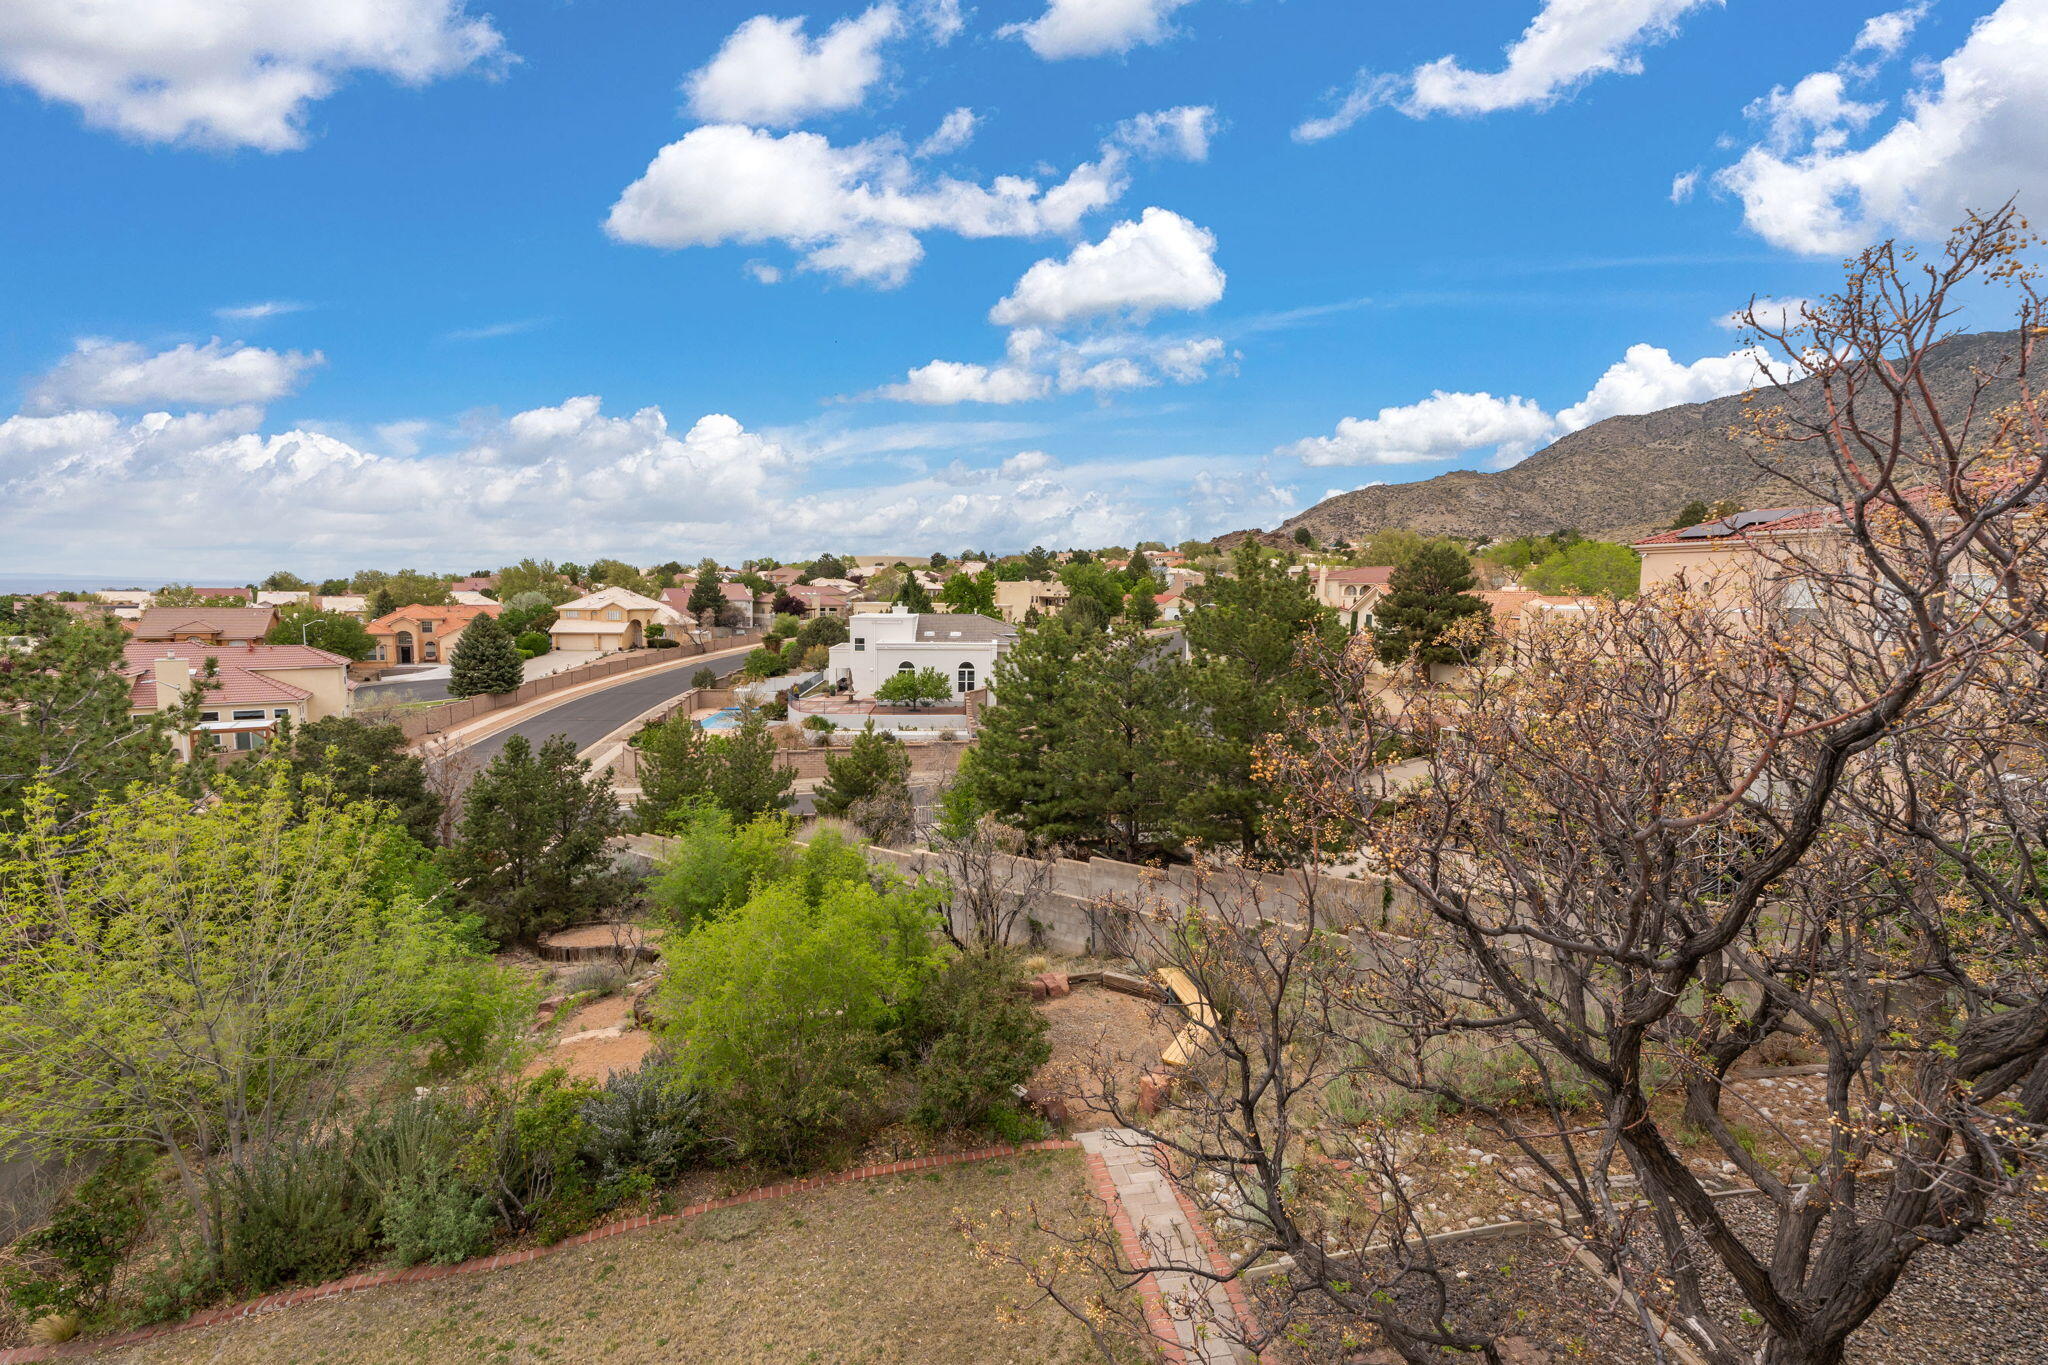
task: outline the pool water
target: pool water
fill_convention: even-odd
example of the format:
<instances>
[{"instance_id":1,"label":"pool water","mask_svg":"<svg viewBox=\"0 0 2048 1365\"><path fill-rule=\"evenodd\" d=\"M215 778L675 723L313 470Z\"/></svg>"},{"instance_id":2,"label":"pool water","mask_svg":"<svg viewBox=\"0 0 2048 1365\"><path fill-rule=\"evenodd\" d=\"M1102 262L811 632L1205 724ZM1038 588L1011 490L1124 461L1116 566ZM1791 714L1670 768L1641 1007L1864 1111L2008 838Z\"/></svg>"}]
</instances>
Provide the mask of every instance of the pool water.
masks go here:
<instances>
[{"instance_id":1,"label":"pool water","mask_svg":"<svg viewBox=\"0 0 2048 1365\"><path fill-rule=\"evenodd\" d=\"M719 710L699 720L700 729L710 733L737 729L739 723L740 711L738 707L727 707Z\"/></svg>"}]
</instances>

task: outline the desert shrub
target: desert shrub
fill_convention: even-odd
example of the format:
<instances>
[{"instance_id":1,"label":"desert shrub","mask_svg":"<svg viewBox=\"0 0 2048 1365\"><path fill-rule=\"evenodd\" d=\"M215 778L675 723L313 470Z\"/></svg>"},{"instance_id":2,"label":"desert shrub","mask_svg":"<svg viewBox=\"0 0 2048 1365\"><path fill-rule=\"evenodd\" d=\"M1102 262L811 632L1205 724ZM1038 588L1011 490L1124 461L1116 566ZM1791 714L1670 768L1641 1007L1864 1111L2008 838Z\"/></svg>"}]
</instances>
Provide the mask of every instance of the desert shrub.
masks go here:
<instances>
[{"instance_id":1,"label":"desert shrub","mask_svg":"<svg viewBox=\"0 0 2048 1365\"><path fill-rule=\"evenodd\" d=\"M560 1226L563 1221L553 1206L561 1202L580 1210L587 1183L580 1158L588 1127L581 1110L594 1087L587 1082L571 1080L557 1067L525 1081L492 1086L479 1098L470 1136L457 1154L454 1172L465 1183L489 1195L503 1224L516 1231Z\"/></svg>"},{"instance_id":2,"label":"desert shrub","mask_svg":"<svg viewBox=\"0 0 2048 1365\"><path fill-rule=\"evenodd\" d=\"M259 1151L239 1165L225 1164L210 1174L222 1212L219 1278L224 1289L258 1295L293 1280L320 1281L337 1276L370 1251L381 1203L359 1175L342 1143L301 1140L282 1143Z\"/></svg>"},{"instance_id":3,"label":"desert shrub","mask_svg":"<svg viewBox=\"0 0 2048 1365\"><path fill-rule=\"evenodd\" d=\"M802 728L806 730L821 732L828 734L838 728L833 721L822 715L808 715L802 723Z\"/></svg>"},{"instance_id":4,"label":"desert shrub","mask_svg":"<svg viewBox=\"0 0 2048 1365\"><path fill-rule=\"evenodd\" d=\"M1031 1006L1023 990L1024 972L1015 955L998 948L960 954L928 978L914 1010L916 1028L924 1035L914 1075L918 1094L910 1117L927 1129L993 1128L1003 1133L1018 1127L1015 1093L1050 1057L1046 1020Z\"/></svg>"},{"instance_id":5,"label":"desert shrub","mask_svg":"<svg viewBox=\"0 0 2048 1365\"><path fill-rule=\"evenodd\" d=\"M154 1192L149 1177L155 1160L141 1148L121 1148L68 1192L43 1227L18 1239L13 1246L20 1263L0 1269L0 1289L23 1319L34 1319L50 1313L88 1313L102 1302L118 1267L145 1227Z\"/></svg>"},{"instance_id":6,"label":"desert shrub","mask_svg":"<svg viewBox=\"0 0 2048 1365\"><path fill-rule=\"evenodd\" d=\"M383 1240L397 1264L405 1268L420 1264L453 1265L479 1254L488 1247L497 1227L491 1200L458 1180L451 1171L442 1168L403 1180L385 1195L380 1226Z\"/></svg>"},{"instance_id":7,"label":"desert shrub","mask_svg":"<svg viewBox=\"0 0 2048 1365\"><path fill-rule=\"evenodd\" d=\"M570 996L606 997L619 993L627 986L627 973L615 962L596 962L584 965L569 974L564 983L564 989Z\"/></svg>"},{"instance_id":8,"label":"desert shrub","mask_svg":"<svg viewBox=\"0 0 2048 1365\"><path fill-rule=\"evenodd\" d=\"M744 1158L798 1165L876 1111L884 1078L881 1063L890 1050L903 1014L934 966L934 916L929 892L908 888L878 889L864 880L830 882L813 905L795 879L767 887L741 905L703 924L675 948L664 989L665 1030L681 1079L704 1092L711 1128Z\"/></svg>"},{"instance_id":9,"label":"desert shrub","mask_svg":"<svg viewBox=\"0 0 2048 1365\"><path fill-rule=\"evenodd\" d=\"M358 1120L352 1133L349 1157L358 1177L381 1198L405 1183L421 1183L452 1164L455 1154L470 1130L470 1117L465 1107L456 1102L430 1095L406 1098L387 1110L369 1112Z\"/></svg>"},{"instance_id":10,"label":"desert shrub","mask_svg":"<svg viewBox=\"0 0 2048 1365\"><path fill-rule=\"evenodd\" d=\"M829 666L830 659L828 647L821 645L814 645L802 651L800 657L800 668L806 671L821 671Z\"/></svg>"},{"instance_id":11,"label":"desert shrub","mask_svg":"<svg viewBox=\"0 0 2048 1365\"><path fill-rule=\"evenodd\" d=\"M789 714L789 703L780 696L762 703L759 709L762 716L772 722L787 721Z\"/></svg>"},{"instance_id":12,"label":"desert shrub","mask_svg":"<svg viewBox=\"0 0 2048 1365\"><path fill-rule=\"evenodd\" d=\"M602 1180L612 1180L638 1172L660 1182L674 1178L705 1150L702 1097L677 1082L664 1056L652 1054L636 1072L617 1072L586 1099L582 1113L587 1125L581 1156Z\"/></svg>"},{"instance_id":13,"label":"desert shrub","mask_svg":"<svg viewBox=\"0 0 2048 1365\"><path fill-rule=\"evenodd\" d=\"M791 841L784 821L768 815L739 826L724 809L707 802L696 804L674 818L676 846L663 867L648 883L648 894L668 927L686 931L718 912L745 902L757 881L770 880L784 872L791 857Z\"/></svg>"},{"instance_id":14,"label":"desert shrub","mask_svg":"<svg viewBox=\"0 0 2048 1365\"><path fill-rule=\"evenodd\" d=\"M707 666L699 669L694 672L691 679L691 688L704 689L716 688L720 681L715 671Z\"/></svg>"}]
</instances>

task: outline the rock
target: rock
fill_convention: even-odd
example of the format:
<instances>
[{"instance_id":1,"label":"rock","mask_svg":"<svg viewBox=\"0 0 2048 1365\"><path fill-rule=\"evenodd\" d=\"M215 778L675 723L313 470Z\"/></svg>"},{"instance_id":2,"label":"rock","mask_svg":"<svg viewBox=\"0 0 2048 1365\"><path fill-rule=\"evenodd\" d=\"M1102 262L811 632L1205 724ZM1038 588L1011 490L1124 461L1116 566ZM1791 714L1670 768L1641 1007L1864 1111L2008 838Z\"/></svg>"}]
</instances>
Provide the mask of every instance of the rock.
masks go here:
<instances>
[{"instance_id":1,"label":"rock","mask_svg":"<svg viewBox=\"0 0 2048 1365\"><path fill-rule=\"evenodd\" d=\"M1167 1072L1148 1072L1140 1078L1138 1089L1138 1107L1140 1115L1148 1117L1156 1114L1164 1105L1172 1087L1172 1078Z\"/></svg>"},{"instance_id":2,"label":"rock","mask_svg":"<svg viewBox=\"0 0 2048 1365\"><path fill-rule=\"evenodd\" d=\"M546 1026L555 1020L569 1001L565 994L556 994L543 999L537 1007L537 1023L542 1026Z\"/></svg>"},{"instance_id":3,"label":"rock","mask_svg":"<svg viewBox=\"0 0 2048 1365\"><path fill-rule=\"evenodd\" d=\"M1068 976L1064 972L1048 971L1035 978L1045 986L1045 999L1056 999L1065 998L1071 994L1071 987Z\"/></svg>"}]
</instances>

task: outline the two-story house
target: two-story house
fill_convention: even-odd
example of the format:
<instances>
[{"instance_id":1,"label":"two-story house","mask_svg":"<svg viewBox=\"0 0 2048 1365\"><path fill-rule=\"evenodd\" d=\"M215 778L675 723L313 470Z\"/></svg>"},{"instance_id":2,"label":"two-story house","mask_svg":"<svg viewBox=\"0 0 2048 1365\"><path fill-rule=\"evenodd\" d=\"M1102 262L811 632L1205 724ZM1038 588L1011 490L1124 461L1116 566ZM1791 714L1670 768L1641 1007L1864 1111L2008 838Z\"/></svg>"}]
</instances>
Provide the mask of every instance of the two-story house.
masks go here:
<instances>
[{"instance_id":1,"label":"two-story house","mask_svg":"<svg viewBox=\"0 0 2048 1365\"><path fill-rule=\"evenodd\" d=\"M485 604L413 605L398 608L369 623L367 629L373 640L373 649L364 671L374 673L398 666L430 666L448 663L465 629L480 615L498 616L504 608L494 602Z\"/></svg>"},{"instance_id":2,"label":"two-story house","mask_svg":"<svg viewBox=\"0 0 2048 1365\"><path fill-rule=\"evenodd\" d=\"M193 687L204 686L196 731L172 737L181 757L189 758L203 746L241 752L263 747L281 720L297 724L349 713L350 687L347 658L321 649L293 644L228 646L188 641L137 641L124 646L125 675L129 680L131 713L138 717L179 707ZM210 663L214 673L209 685L206 674Z\"/></svg>"},{"instance_id":3,"label":"two-story house","mask_svg":"<svg viewBox=\"0 0 2048 1365\"><path fill-rule=\"evenodd\" d=\"M131 635L138 641L189 642L236 646L263 644L278 618L275 608L267 606L237 606L233 607L150 607L140 613Z\"/></svg>"},{"instance_id":4,"label":"two-story house","mask_svg":"<svg viewBox=\"0 0 2048 1365\"><path fill-rule=\"evenodd\" d=\"M980 614L912 613L899 608L890 612L858 615L849 622L850 639L830 647L827 677L832 684L859 698L873 698L876 689L890 676L933 667L947 678L956 697L989 687L996 660L1018 638L1015 627Z\"/></svg>"},{"instance_id":5,"label":"two-story house","mask_svg":"<svg viewBox=\"0 0 2048 1365\"><path fill-rule=\"evenodd\" d=\"M606 653L645 646L648 627L658 624L669 630L684 624L682 615L662 602L620 587L607 587L560 605L557 609L557 619L548 630L555 650Z\"/></svg>"}]
</instances>

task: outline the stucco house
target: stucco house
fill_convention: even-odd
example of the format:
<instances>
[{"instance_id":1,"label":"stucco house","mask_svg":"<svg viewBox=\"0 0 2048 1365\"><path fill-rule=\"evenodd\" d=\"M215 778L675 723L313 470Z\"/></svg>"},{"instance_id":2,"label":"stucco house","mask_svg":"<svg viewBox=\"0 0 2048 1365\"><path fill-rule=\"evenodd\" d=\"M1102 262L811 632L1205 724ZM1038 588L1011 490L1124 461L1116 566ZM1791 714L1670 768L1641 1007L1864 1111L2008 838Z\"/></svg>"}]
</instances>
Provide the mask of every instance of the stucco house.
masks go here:
<instances>
[{"instance_id":1,"label":"stucco house","mask_svg":"<svg viewBox=\"0 0 2048 1365\"><path fill-rule=\"evenodd\" d=\"M1065 584L1056 579L998 581L994 586L994 605L1005 621L1013 624L1022 622L1030 611L1035 610L1042 616L1055 614L1065 606L1072 593Z\"/></svg>"},{"instance_id":2,"label":"stucco house","mask_svg":"<svg viewBox=\"0 0 2048 1365\"><path fill-rule=\"evenodd\" d=\"M659 624L669 631L684 623L683 615L664 603L621 587L607 587L558 606L557 619L548 631L555 650L607 653L644 646L649 626Z\"/></svg>"},{"instance_id":3,"label":"stucco house","mask_svg":"<svg viewBox=\"0 0 2048 1365\"><path fill-rule=\"evenodd\" d=\"M266 606L236 606L232 607L149 607L136 620L132 634L137 641L186 641L233 646L263 644L277 617L276 609Z\"/></svg>"},{"instance_id":4,"label":"stucco house","mask_svg":"<svg viewBox=\"0 0 2048 1365\"><path fill-rule=\"evenodd\" d=\"M767 611L767 603L759 600L753 590L744 584L730 581L721 581L718 586L725 605L732 613L736 627L750 630L773 612ZM677 586L663 590L659 597L685 624L696 625L698 620L687 604L697 582L694 576L679 578Z\"/></svg>"},{"instance_id":5,"label":"stucco house","mask_svg":"<svg viewBox=\"0 0 2048 1365\"><path fill-rule=\"evenodd\" d=\"M802 604L806 617L833 616L843 619L851 615L856 598L855 592L851 587L824 583L792 585L785 589L786 594Z\"/></svg>"},{"instance_id":6,"label":"stucco house","mask_svg":"<svg viewBox=\"0 0 2048 1365\"><path fill-rule=\"evenodd\" d=\"M375 644L364 671L374 673L396 666L437 665L449 662L465 629L480 615L498 616L504 608L493 602L481 606L462 604L438 605L414 605L398 608L368 624L367 629Z\"/></svg>"},{"instance_id":7,"label":"stucco house","mask_svg":"<svg viewBox=\"0 0 2048 1365\"><path fill-rule=\"evenodd\" d=\"M304 645L221 646L199 642L133 641L124 647L132 713L138 717L175 708L204 678L209 660L214 664L216 685L204 693L197 731L172 737L181 757L188 758L207 744L229 751L248 751L265 745L280 720L296 725L349 712L348 660L340 655Z\"/></svg>"},{"instance_id":8,"label":"stucco house","mask_svg":"<svg viewBox=\"0 0 2048 1365\"><path fill-rule=\"evenodd\" d=\"M1829 534L1838 512L1832 507L1803 506L1752 510L1647 537L1633 544L1641 559L1639 586L1643 592L1680 582L1710 592L1725 605L1740 605L1762 586L1755 581L1757 575L1771 573L1770 561L1760 550L1765 542Z\"/></svg>"},{"instance_id":9,"label":"stucco house","mask_svg":"<svg viewBox=\"0 0 2048 1365\"><path fill-rule=\"evenodd\" d=\"M871 698L884 680L898 673L934 668L947 678L956 697L989 687L997 659L1018 638L1015 627L979 614L913 613L899 609L885 613L859 615L849 622L850 640L829 647L827 681L859 698Z\"/></svg>"},{"instance_id":10,"label":"stucco house","mask_svg":"<svg viewBox=\"0 0 2048 1365\"><path fill-rule=\"evenodd\" d=\"M1333 610L1350 630L1357 631L1370 623L1373 607L1388 589L1394 566L1372 566L1356 568L1334 568L1319 564L1313 571L1313 593L1318 603Z\"/></svg>"}]
</instances>

